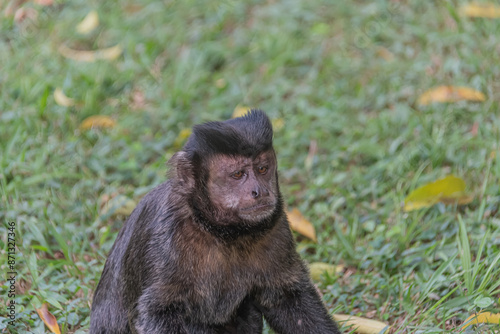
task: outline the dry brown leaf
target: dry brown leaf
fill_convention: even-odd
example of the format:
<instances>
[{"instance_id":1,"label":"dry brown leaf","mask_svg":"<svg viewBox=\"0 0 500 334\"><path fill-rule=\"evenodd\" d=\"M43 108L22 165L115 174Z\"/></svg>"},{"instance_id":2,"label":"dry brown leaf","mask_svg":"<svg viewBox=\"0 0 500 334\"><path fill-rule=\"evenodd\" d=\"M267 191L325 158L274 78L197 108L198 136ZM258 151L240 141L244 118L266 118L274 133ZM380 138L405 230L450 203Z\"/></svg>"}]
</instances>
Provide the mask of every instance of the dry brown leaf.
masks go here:
<instances>
[{"instance_id":1,"label":"dry brown leaf","mask_svg":"<svg viewBox=\"0 0 500 334\"><path fill-rule=\"evenodd\" d=\"M225 79L224 78L220 78L215 81L215 86L220 89L225 88L227 85L227 83Z\"/></svg>"},{"instance_id":2,"label":"dry brown leaf","mask_svg":"<svg viewBox=\"0 0 500 334\"><path fill-rule=\"evenodd\" d=\"M145 95L143 91L139 89L134 89L132 92L131 97L131 101L130 105L131 109L136 110L142 110L146 108L146 99Z\"/></svg>"},{"instance_id":3,"label":"dry brown leaf","mask_svg":"<svg viewBox=\"0 0 500 334\"><path fill-rule=\"evenodd\" d=\"M142 10L143 8L144 7L138 4L125 4L123 8L126 13L133 14Z\"/></svg>"},{"instance_id":4,"label":"dry brown leaf","mask_svg":"<svg viewBox=\"0 0 500 334\"><path fill-rule=\"evenodd\" d=\"M500 313L496 313L496 314L488 312L482 312L478 314L474 314L469 317L464 321L464 325L462 326L462 330L474 324L483 323L500 324Z\"/></svg>"},{"instance_id":5,"label":"dry brown leaf","mask_svg":"<svg viewBox=\"0 0 500 334\"><path fill-rule=\"evenodd\" d=\"M87 34L89 33L96 28L99 24L99 19L97 11L93 10L86 15L86 17L77 25L76 29L78 33L83 34Z\"/></svg>"},{"instance_id":6,"label":"dry brown leaf","mask_svg":"<svg viewBox=\"0 0 500 334\"><path fill-rule=\"evenodd\" d=\"M485 18L500 18L500 6L496 5L492 3L487 4L475 3L471 3L469 4L463 5L460 9L461 14L466 17Z\"/></svg>"},{"instance_id":7,"label":"dry brown leaf","mask_svg":"<svg viewBox=\"0 0 500 334\"><path fill-rule=\"evenodd\" d=\"M86 118L80 125L80 129L83 130L87 130L93 128L112 128L116 125L116 121L109 117L110 116L100 115L96 115Z\"/></svg>"},{"instance_id":8,"label":"dry brown leaf","mask_svg":"<svg viewBox=\"0 0 500 334\"><path fill-rule=\"evenodd\" d=\"M322 274L326 272L329 276L333 276L338 273L342 272L344 270L344 266L340 265L336 265L319 262L314 262L309 264L309 267L311 278L316 281L322 280L321 279Z\"/></svg>"},{"instance_id":9,"label":"dry brown leaf","mask_svg":"<svg viewBox=\"0 0 500 334\"><path fill-rule=\"evenodd\" d=\"M46 303L43 303L41 308L36 310L38 314L41 319L50 330L54 333L59 334L61 333L55 317L48 311L48 307Z\"/></svg>"},{"instance_id":10,"label":"dry brown leaf","mask_svg":"<svg viewBox=\"0 0 500 334\"><path fill-rule=\"evenodd\" d=\"M317 141L315 140L311 140L310 143L308 154L305 160L305 166L306 170L310 171L312 167L314 158L316 155L318 148Z\"/></svg>"},{"instance_id":11,"label":"dry brown leaf","mask_svg":"<svg viewBox=\"0 0 500 334\"><path fill-rule=\"evenodd\" d=\"M56 103L61 106L68 107L75 105L75 100L72 98L67 97L64 93L61 88L56 88L53 95Z\"/></svg>"},{"instance_id":12,"label":"dry brown leaf","mask_svg":"<svg viewBox=\"0 0 500 334\"><path fill-rule=\"evenodd\" d=\"M49 6L53 5L53 0L34 0L34 3L42 6Z\"/></svg>"},{"instance_id":13,"label":"dry brown leaf","mask_svg":"<svg viewBox=\"0 0 500 334\"><path fill-rule=\"evenodd\" d=\"M28 8L23 7L16 10L14 16L14 20L18 25L27 19L28 19L34 22L37 20L38 16L38 11L33 8Z\"/></svg>"},{"instance_id":14,"label":"dry brown leaf","mask_svg":"<svg viewBox=\"0 0 500 334\"><path fill-rule=\"evenodd\" d=\"M317 241L315 229L313 225L307 220L297 208L295 208L287 212L287 214L291 229L316 242Z\"/></svg>"},{"instance_id":15,"label":"dry brown leaf","mask_svg":"<svg viewBox=\"0 0 500 334\"><path fill-rule=\"evenodd\" d=\"M4 17L8 17L13 16L17 9L21 7L27 0L13 0L9 2L8 2L4 10Z\"/></svg>"},{"instance_id":16,"label":"dry brown leaf","mask_svg":"<svg viewBox=\"0 0 500 334\"><path fill-rule=\"evenodd\" d=\"M379 47L376 52L378 56L389 62L394 60L394 54L386 48L384 47Z\"/></svg>"},{"instance_id":17,"label":"dry brown leaf","mask_svg":"<svg viewBox=\"0 0 500 334\"><path fill-rule=\"evenodd\" d=\"M479 129L479 122L475 121L477 122L474 122L471 128L470 134L472 135L470 136L476 137L478 133Z\"/></svg>"},{"instance_id":18,"label":"dry brown leaf","mask_svg":"<svg viewBox=\"0 0 500 334\"><path fill-rule=\"evenodd\" d=\"M355 331L360 334L377 334L390 326L384 323L374 320L364 318L355 316L339 314L334 314L333 317L336 321L340 322L347 326L353 326L349 328Z\"/></svg>"},{"instance_id":19,"label":"dry brown leaf","mask_svg":"<svg viewBox=\"0 0 500 334\"><path fill-rule=\"evenodd\" d=\"M99 49L94 51L76 50L69 48L64 44L59 47L59 51L64 57L78 61L87 62L94 62L97 60L113 60L119 57L122 53L122 48L118 45L109 48Z\"/></svg>"},{"instance_id":20,"label":"dry brown leaf","mask_svg":"<svg viewBox=\"0 0 500 334\"><path fill-rule=\"evenodd\" d=\"M455 102L464 100L471 101L475 101L480 102L485 100L486 98L484 94L480 92L467 87L443 86L439 86L423 93L418 99L418 103L422 105L427 105L434 102Z\"/></svg>"}]
</instances>

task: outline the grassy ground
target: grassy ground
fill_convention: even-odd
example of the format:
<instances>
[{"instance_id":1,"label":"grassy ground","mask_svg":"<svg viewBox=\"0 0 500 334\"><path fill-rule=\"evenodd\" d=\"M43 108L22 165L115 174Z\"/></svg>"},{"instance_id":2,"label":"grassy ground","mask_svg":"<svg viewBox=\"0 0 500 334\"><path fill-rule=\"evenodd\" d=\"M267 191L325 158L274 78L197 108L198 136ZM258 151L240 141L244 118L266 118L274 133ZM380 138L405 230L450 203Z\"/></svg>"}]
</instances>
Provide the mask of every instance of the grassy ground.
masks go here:
<instances>
[{"instance_id":1,"label":"grassy ground","mask_svg":"<svg viewBox=\"0 0 500 334\"><path fill-rule=\"evenodd\" d=\"M165 161L180 146L176 139L181 131L203 121L228 119L237 104L263 108L273 119L283 118L285 126L275 132L282 187L288 206L297 206L315 225L319 240L315 244L297 235L300 253L306 260L342 264L347 268L337 277L324 277L318 284L330 311L376 319L391 324L393 333L435 333L458 332L462 322L475 311L500 309L500 265L494 261L500 252L499 186L500 155L490 154L499 148L500 54L500 20L466 19L457 13L461 1L328 1L324 0L238 1L72 1L44 7L29 2L23 5L38 17L17 22L7 14L0 22L0 156L1 220L16 222L16 328L9 331L44 333L44 326L33 308L46 301L65 334L88 330L91 298L108 252L125 217L104 212L102 205L111 197L135 200L165 179ZM451 173L464 178L475 201L465 206L437 206L407 213L402 210L402 202L411 189ZM420 105L416 101L422 92L437 85L467 86L486 93L486 102ZM88 50L117 45L122 45L125 53L114 61L80 62L65 58L57 51L61 45ZM112 116L118 123L113 129L84 131L78 126L86 117L98 114ZM97 9L102 24L90 35L80 35L75 30L76 24L92 9ZM7 225L2 223L0 241L0 269L7 271ZM52 92L58 87L78 102L73 108L56 105ZM499 324L477 329L485 333L499 332ZM317 143L317 154L307 159L313 142ZM1 277L2 290L8 290L8 283Z\"/></svg>"}]
</instances>

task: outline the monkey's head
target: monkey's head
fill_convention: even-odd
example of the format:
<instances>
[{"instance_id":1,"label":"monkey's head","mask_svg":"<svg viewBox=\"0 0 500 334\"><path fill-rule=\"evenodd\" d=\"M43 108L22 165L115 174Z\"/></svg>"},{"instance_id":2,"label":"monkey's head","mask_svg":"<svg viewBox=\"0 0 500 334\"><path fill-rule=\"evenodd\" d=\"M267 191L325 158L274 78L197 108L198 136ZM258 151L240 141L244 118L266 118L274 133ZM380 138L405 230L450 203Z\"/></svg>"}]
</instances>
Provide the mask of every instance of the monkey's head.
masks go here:
<instances>
[{"instance_id":1,"label":"monkey's head","mask_svg":"<svg viewBox=\"0 0 500 334\"><path fill-rule=\"evenodd\" d=\"M174 176L187 191L189 204L197 220L203 224L208 230L226 238L231 238L269 228L277 221L276 217L281 214L282 206L278 183L276 157L272 145L272 125L265 113L259 110L252 110L244 116L222 122L210 122L195 126L192 134L183 149L172 158L176 172Z\"/></svg>"}]
</instances>

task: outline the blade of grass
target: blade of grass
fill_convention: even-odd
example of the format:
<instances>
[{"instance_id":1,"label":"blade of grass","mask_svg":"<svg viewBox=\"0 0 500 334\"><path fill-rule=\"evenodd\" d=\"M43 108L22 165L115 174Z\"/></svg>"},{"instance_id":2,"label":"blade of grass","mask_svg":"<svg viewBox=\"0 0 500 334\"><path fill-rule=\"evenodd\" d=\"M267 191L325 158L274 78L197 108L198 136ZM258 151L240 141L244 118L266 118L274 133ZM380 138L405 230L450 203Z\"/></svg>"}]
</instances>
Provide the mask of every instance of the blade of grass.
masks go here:
<instances>
[{"instance_id":1,"label":"blade of grass","mask_svg":"<svg viewBox=\"0 0 500 334\"><path fill-rule=\"evenodd\" d=\"M472 291L474 287L473 284L473 277L471 269L471 258L470 247L468 238L465 224L461 216L462 215L458 215L459 227L460 231L459 232L458 242L460 251L460 255L462 266L464 273L464 277L466 288L470 291Z\"/></svg>"}]
</instances>

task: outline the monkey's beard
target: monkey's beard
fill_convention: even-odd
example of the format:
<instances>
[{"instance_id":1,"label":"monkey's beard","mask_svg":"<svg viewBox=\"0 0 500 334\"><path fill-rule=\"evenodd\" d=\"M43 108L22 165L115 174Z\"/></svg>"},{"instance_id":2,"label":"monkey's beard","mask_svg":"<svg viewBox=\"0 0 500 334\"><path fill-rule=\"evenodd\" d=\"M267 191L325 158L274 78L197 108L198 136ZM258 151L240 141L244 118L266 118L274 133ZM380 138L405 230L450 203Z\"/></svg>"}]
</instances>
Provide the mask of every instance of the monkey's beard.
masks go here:
<instances>
[{"instance_id":1,"label":"monkey's beard","mask_svg":"<svg viewBox=\"0 0 500 334\"><path fill-rule=\"evenodd\" d=\"M201 191L202 195L192 199L191 203L194 219L201 227L213 235L225 241L232 241L245 236L259 237L265 234L275 226L283 214L283 204L280 192L278 189L275 203L267 203L248 208L230 210L218 208L212 203L204 191Z\"/></svg>"}]
</instances>

